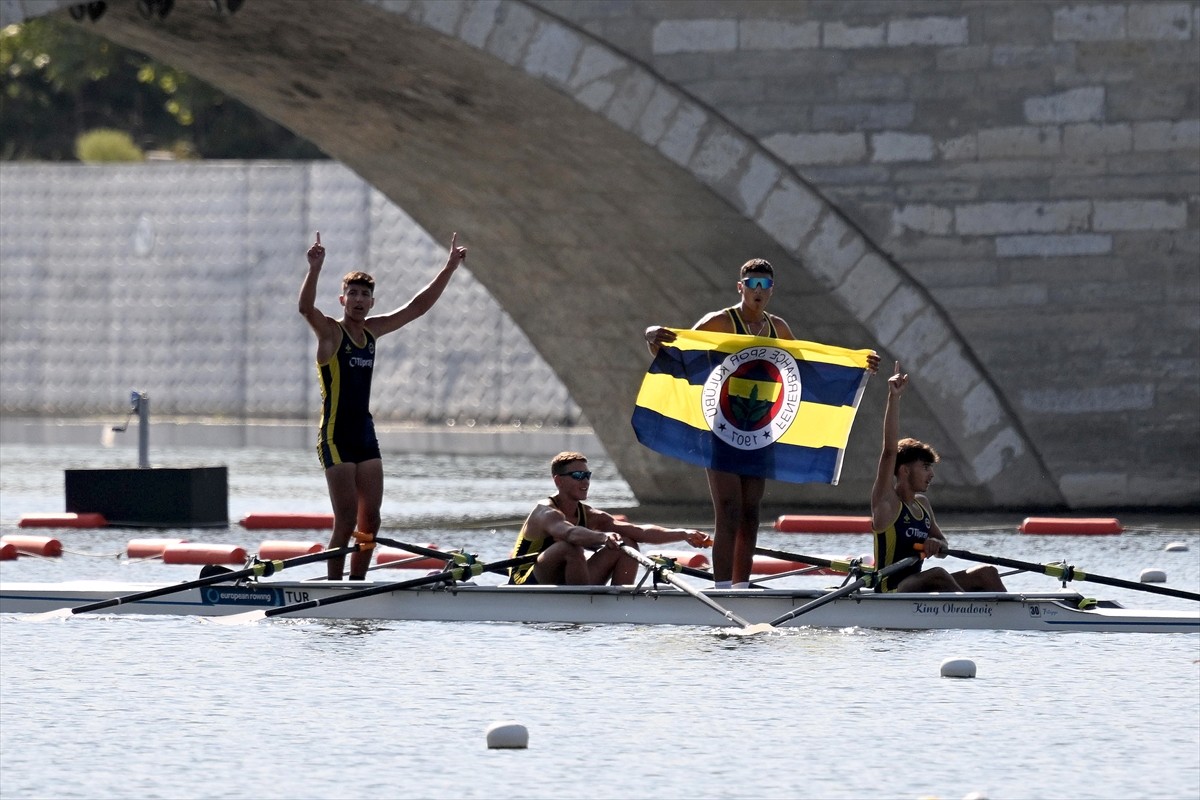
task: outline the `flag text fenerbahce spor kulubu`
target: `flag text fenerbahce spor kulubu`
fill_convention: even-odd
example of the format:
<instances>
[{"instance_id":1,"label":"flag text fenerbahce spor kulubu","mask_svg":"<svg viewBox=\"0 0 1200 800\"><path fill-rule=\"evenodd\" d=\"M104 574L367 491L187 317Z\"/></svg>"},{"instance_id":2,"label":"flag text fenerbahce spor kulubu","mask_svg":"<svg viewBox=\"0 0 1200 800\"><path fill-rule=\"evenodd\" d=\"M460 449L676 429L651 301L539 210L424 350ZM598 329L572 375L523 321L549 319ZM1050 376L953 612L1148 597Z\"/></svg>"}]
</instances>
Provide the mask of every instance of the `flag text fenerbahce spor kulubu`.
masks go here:
<instances>
[{"instance_id":1,"label":"flag text fenerbahce spor kulubu","mask_svg":"<svg viewBox=\"0 0 1200 800\"><path fill-rule=\"evenodd\" d=\"M850 429L868 377L867 360L870 350L851 350L810 342L674 329L677 340L660 348L643 381L632 420L639 441L658 452L701 466L723 471L795 482L837 483Z\"/></svg>"}]
</instances>

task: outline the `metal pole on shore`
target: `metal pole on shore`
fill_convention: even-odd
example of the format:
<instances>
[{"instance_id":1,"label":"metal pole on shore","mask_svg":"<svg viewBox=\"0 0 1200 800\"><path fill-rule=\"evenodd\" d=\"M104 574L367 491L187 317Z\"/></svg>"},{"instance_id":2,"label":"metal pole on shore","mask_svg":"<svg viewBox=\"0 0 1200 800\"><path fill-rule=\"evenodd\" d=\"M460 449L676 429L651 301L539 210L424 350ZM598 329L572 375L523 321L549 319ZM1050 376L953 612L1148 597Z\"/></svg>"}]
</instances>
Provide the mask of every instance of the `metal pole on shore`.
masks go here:
<instances>
[{"instance_id":1,"label":"metal pole on shore","mask_svg":"<svg viewBox=\"0 0 1200 800\"><path fill-rule=\"evenodd\" d=\"M134 390L132 394L131 401L138 414L138 440L139 468L147 470L150 466L148 454L149 444L149 398L147 393Z\"/></svg>"}]
</instances>

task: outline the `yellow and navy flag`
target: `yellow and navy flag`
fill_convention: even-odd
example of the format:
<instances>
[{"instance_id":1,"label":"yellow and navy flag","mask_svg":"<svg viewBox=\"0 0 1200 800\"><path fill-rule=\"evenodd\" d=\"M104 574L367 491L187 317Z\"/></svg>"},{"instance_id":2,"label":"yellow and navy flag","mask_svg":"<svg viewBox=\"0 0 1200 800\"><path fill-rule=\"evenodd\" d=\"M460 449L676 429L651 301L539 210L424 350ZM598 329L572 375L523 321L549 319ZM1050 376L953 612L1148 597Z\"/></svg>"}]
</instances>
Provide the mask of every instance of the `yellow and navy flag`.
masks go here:
<instances>
[{"instance_id":1,"label":"yellow and navy flag","mask_svg":"<svg viewBox=\"0 0 1200 800\"><path fill-rule=\"evenodd\" d=\"M632 421L639 442L657 452L719 471L797 483L812 482L837 484L851 427L869 375L866 359L871 350L852 350L811 342L675 329L676 341L662 346L643 379Z\"/></svg>"}]
</instances>

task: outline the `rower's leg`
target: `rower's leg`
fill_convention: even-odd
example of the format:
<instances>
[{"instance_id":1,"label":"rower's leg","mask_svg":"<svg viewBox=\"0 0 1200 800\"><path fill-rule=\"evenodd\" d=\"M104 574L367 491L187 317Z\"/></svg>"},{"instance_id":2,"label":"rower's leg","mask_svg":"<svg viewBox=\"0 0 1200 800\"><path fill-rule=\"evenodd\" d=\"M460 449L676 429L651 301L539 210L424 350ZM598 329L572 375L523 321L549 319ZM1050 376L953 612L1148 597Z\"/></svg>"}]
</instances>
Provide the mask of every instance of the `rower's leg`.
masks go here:
<instances>
[{"instance_id":1,"label":"rower's leg","mask_svg":"<svg viewBox=\"0 0 1200 800\"><path fill-rule=\"evenodd\" d=\"M377 535L381 522L380 510L382 501L384 476L381 459L370 459L356 465L355 476L355 487L357 502L356 529L373 537ZM350 580L364 580L373 555L373 549L358 550L350 556Z\"/></svg>"},{"instance_id":2,"label":"rower's leg","mask_svg":"<svg viewBox=\"0 0 1200 800\"><path fill-rule=\"evenodd\" d=\"M345 547L348 543L356 524L358 504L358 498L355 482L356 465L352 463L341 463L326 468L325 473L334 519L329 545L329 549ZM345 561L344 555L330 558L327 562L327 579L332 580L342 580Z\"/></svg>"},{"instance_id":3,"label":"rower's leg","mask_svg":"<svg viewBox=\"0 0 1200 800\"><path fill-rule=\"evenodd\" d=\"M760 522L760 505L765 489L765 479L751 476L740 476L741 494L737 533L734 543L732 578L733 586L738 587L748 584L751 578Z\"/></svg>"},{"instance_id":4,"label":"rower's leg","mask_svg":"<svg viewBox=\"0 0 1200 800\"><path fill-rule=\"evenodd\" d=\"M1003 592L1007 591L996 568L990 565L980 565L966 570L953 573L954 580L961 586L963 591L994 592Z\"/></svg>"}]
</instances>

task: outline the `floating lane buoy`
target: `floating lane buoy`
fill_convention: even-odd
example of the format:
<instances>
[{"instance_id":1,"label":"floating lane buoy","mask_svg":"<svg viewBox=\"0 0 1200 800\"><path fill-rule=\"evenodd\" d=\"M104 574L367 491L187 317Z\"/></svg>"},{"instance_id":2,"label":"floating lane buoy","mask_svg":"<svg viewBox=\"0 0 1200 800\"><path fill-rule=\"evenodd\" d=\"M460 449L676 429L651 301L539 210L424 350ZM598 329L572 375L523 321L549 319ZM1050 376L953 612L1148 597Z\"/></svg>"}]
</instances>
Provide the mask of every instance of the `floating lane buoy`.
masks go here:
<instances>
[{"instance_id":1,"label":"floating lane buoy","mask_svg":"<svg viewBox=\"0 0 1200 800\"><path fill-rule=\"evenodd\" d=\"M776 519L774 526L777 531L791 533L871 533L871 518L864 516L799 515L781 515Z\"/></svg>"},{"instance_id":2,"label":"floating lane buoy","mask_svg":"<svg viewBox=\"0 0 1200 800\"><path fill-rule=\"evenodd\" d=\"M283 530L290 529L331 529L333 525L333 513L284 513L251 513L241 519L238 524L247 529Z\"/></svg>"},{"instance_id":3,"label":"floating lane buoy","mask_svg":"<svg viewBox=\"0 0 1200 800\"><path fill-rule=\"evenodd\" d=\"M0 561L17 559L19 554L17 548L13 544L6 542L0 545Z\"/></svg>"},{"instance_id":4,"label":"floating lane buoy","mask_svg":"<svg viewBox=\"0 0 1200 800\"><path fill-rule=\"evenodd\" d=\"M678 551L657 551L652 555L673 559L679 564L686 567L703 570L707 570L711 565L709 557L706 553L702 552Z\"/></svg>"},{"instance_id":5,"label":"floating lane buoy","mask_svg":"<svg viewBox=\"0 0 1200 800\"><path fill-rule=\"evenodd\" d=\"M1020 533L1025 534L1098 535L1110 535L1122 533L1122 526L1116 518L1072 518L1028 517L1019 526Z\"/></svg>"},{"instance_id":6,"label":"floating lane buoy","mask_svg":"<svg viewBox=\"0 0 1200 800\"><path fill-rule=\"evenodd\" d=\"M23 528L92 528L105 527L108 523L101 513L35 513L22 515L18 521L18 527Z\"/></svg>"},{"instance_id":7,"label":"floating lane buoy","mask_svg":"<svg viewBox=\"0 0 1200 800\"><path fill-rule=\"evenodd\" d=\"M971 659L954 658L944 659L941 665L940 671L941 677L966 678L976 678L976 665Z\"/></svg>"},{"instance_id":8,"label":"floating lane buoy","mask_svg":"<svg viewBox=\"0 0 1200 800\"><path fill-rule=\"evenodd\" d=\"M493 723L487 728L486 735L488 749L527 749L529 736L527 728L516 721L507 720Z\"/></svg>"},{"instance_id":9,"label":"floating lane buoy","mask_svg":"<svg viewBox=\"0 0 1200 800\"><path fill-rule=\"evenodd\" d=\"M60 557L62 553L62 543L57 539L52 537L21 535L6 535L0 538L0 544L12 544L20 554L48 557Z\"/></svg>"},{"instance_id":10,"label":"floating lane buoy","mask_svg":"<svg viewBox=\"0 0 1200 800\"><path fill-rule=\"evenodd\" d=\"M1187 552L1189 548L1186 542L1177 541L1169 543L1164 548L1166 552Z\"/></svg>"},{"instance_id":11,"label":"floating lane buoy","mask_svg":"<svg viewBox=\"0 0 1200 800\"><path fill-rule=\"evenodd\" d=\"M1142 569L1139 575L1139 581L1143 583L1165 583L1167 579L1165 571L1153 568Z\"/></svg>"},{"instance_id":12,"label":"floating lane buoy","mask_svg":"<svg viewBox=\"0 0 1200 800\"><path fill-rule=\"evenodd\" d=\"M383 546L376 549L376 563L381 566L386 566L390 568L424 570L442 570L453 565L446 561L432 557L423 556L405 550ZM429 549L438 549L435 544L426 543L419 546Z\"/></svg>"},{"instance_id":13,"label":"floating lane buoy","mask_svg":"<svg viewBox=\"0 0 1200 800\"><path fill-rule=\"evenodd\" d=\"M258 548L258 558L265 560L281 560L320 552L324 550L324 546L321 542L306 541L264 540Z\"/></svg>"},{"instance_id":14,"label":"floating lane buoy","mask_svg":"<svg viewBox=\"0 0 1200 800\"><path fill-rule=\"evenodd\" d=\"M187 539L177 538L134 538L127 543L126 556L131 559L156 558L162 557L164 550L170 545L186 543Z\"/></svg>"},{"instance_id":15,"label":"floating lane buoy","mask_svg":"<svg viewBox=\"0 0 1200 800\"><path fill-rule=\"evenodd\" d=\"M163 562L169 564L190 564L195 565L226 564L241 564L245 563L247 556L245 549L237 545L189 543L175 543L167 546L162 552Z\"/></svg>"}]
</instances>

